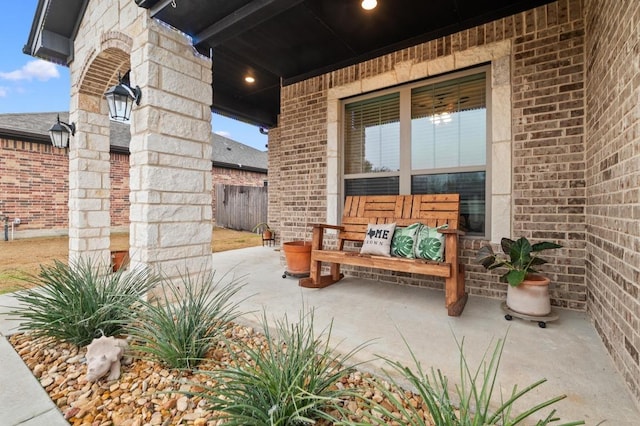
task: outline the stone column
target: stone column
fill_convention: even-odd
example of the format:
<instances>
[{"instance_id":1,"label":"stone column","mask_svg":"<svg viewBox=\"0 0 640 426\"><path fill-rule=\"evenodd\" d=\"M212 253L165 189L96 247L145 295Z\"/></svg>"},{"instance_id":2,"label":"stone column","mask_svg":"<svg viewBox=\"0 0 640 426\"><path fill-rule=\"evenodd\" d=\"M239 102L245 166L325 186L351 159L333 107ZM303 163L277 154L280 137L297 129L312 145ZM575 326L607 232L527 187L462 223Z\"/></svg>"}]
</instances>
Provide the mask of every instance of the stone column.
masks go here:
<instances>
[{"instance_id":1,"label":"stone column","mask_svg":"<svg viewBox=\"0 0 640 426\"><path fill-rule=\"evenodd\" d=\"M149 266L172 279L185 274L193 275L211 271L211 243L212 219L211 178L212 168L211 123L212 77L210 60L197 54L186 36L163 26L152 20L147 20L143 31L135 35L131 55L131 83L140 86L142 93L141 104L133 109L131 126L130 163L130 249L132 268L140 265Z\"/></svg>"},{"instance_id":2,"label":"stone column","mask_svg":"<svg viewBox=\"0 0 640 426\"><path fill-rule=\"evenodd\" d=\"M70 121L76 123L76 134L70 138L69 153L69 262L77 261L80 257L92 259L93 263L110 264L110 164L109 119L107 111L100 111L101 100L92 95L74 93L71 98Z\"/></svg>"}]
</instances>

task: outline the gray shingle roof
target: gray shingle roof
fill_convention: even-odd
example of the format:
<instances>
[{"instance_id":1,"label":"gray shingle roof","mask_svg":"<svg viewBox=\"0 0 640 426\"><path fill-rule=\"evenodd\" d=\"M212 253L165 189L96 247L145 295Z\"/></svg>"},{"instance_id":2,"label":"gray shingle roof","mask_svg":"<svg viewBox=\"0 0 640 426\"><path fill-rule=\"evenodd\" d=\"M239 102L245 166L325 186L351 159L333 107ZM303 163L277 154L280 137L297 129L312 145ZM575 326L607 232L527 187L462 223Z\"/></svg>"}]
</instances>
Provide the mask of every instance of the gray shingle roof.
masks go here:
<instances>
[{"instance_id":1,"label":"gray shingle roof","mask_svg":"<svg viewBox=\"0 0 640 426\"><path fill-rule=\"evenodd\" d=\"M213 136L213 152L212 156L214 163L223 167L226 166L236 168L253 168L264 169L266 173L267 165L267 152L260 151L254 148L231 139L214 133Z\"/></svg>"},{"instance_id":2,"label":"gray shingle roof","mask_svg":"<svg viewBox=\"0 0 640 426\"><path fill-rule=\"evenodd\" d=\"M68 122L69 112L44 112L42 113L22 113L0 114L0 137L19 138L39 142L50 143L48 131L55 122L58 114L62 122ZM220 135L213 133L213 149L212 160L215 165L222 167L248 169L267 172L267 153ZM110 125L111 147L113 151L122 152L128 152L130 138L129 125L112 121Z\"/></svg>"}]
</instances>

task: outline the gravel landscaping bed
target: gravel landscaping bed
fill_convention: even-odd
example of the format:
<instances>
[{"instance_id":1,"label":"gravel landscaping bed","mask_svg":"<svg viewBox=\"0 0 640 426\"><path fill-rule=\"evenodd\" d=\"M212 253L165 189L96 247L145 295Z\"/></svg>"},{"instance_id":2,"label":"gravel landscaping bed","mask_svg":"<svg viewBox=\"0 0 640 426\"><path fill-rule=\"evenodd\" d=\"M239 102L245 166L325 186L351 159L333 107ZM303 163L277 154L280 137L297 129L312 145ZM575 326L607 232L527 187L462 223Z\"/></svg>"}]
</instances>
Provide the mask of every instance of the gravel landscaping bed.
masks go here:
<instances>
[{"instance_id":1,"label":"gravel landscaping bed","mask_svg":"<svg viewBox=\"0 0 640 426\"><path fill-rule=\"evenodd\" d=\"M151 425L217 425L223 423L217 419L216 413L208 409L206 400L194 394L203 390L200 386L216 386L207 375L196 372L188 372L166 368L155 362L134 358L130 365L123 365L120 380L108 382L104 380L92 383L85 379L86 367L84 356L87 350L67 343L62 343L46 338L34 338L28 334L15 334L8 339L71 425L105 426L110 425L136 426ZM199 367L200 371L223 368L227 365L234 365L233 351L238 350L233 342L243 341L255 348L265 348L266 337L249 327L230 324L225 333L229 343L219 342L217 346L209 351L205 360ZM392 410L392 406L372 383L371 375L356 371L338 381L336 386L352 389L361 397L346 399L343 404L353 416L350 420L359 420L363 410L367 409L365 401L374 401ZM408 400L416 407L423 403L413 396ZM318 422L318 426L326 423Z\"/></svg>"}]
</instances>

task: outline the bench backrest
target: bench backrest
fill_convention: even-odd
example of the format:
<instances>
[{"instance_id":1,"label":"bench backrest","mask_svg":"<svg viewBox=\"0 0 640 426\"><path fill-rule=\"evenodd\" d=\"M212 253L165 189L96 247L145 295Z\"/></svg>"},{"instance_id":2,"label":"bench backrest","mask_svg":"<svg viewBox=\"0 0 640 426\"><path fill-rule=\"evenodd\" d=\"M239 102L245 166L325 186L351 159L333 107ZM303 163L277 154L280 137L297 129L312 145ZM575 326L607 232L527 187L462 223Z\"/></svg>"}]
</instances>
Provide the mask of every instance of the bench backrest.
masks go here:
<instances>
[{"instance_id":1,"label":"bench backrest","mask_svg":"<svg viewBox=\"0 0 640 426\"><path fill-rule=\"evenodd\" d=\"M364 196L346 196L341 225L346 229L339 233L338 239L352 241L363 241L365 236L368 224L395 223L399 226L406 226L419 222L434 228L448 223L448 229L458 229L459 223L459 194L438 194L428 195L423 194L419 195L386 195Z\"/></svg>"}]
</instances>

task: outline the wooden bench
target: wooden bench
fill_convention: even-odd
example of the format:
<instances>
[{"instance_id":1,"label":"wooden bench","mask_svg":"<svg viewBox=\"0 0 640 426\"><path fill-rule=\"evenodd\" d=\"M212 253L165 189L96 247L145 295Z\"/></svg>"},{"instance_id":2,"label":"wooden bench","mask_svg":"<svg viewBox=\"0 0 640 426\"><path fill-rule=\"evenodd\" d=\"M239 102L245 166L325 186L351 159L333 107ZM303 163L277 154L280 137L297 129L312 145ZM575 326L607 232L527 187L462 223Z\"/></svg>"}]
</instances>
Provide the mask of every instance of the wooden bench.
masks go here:
<instances>
[{"instance_id":1,"label":"wooden bench","mask_svg":"<svg viewBox=\"0 0 640 426\"><path fill-rule=\"evenodd\" d=\"M351 196L346 197L341 226L313 223L313 228L310 276L299 281L300 286L310 288L323 288L340 280L344 276L340 271L340 264L351 265L441 277L445 277L445 305L450 316L459 316L463 311L467 298L465 291L463 266L459 264L459 237L465 233L458 229L459 217L459 194L429 195ZM433 227L447 224L448 228L439 231L445 235L445 251L444 262L415 259L369 255L361 255L358 248L345 249L345 242L350 241L360 242L364 240L368 224L395 223L400 228L417 222ZM325 229L337 229L337 249L324 249ZM322 262L330 263L330 275L321 275Z\"/></svg>"}]
</instances>

